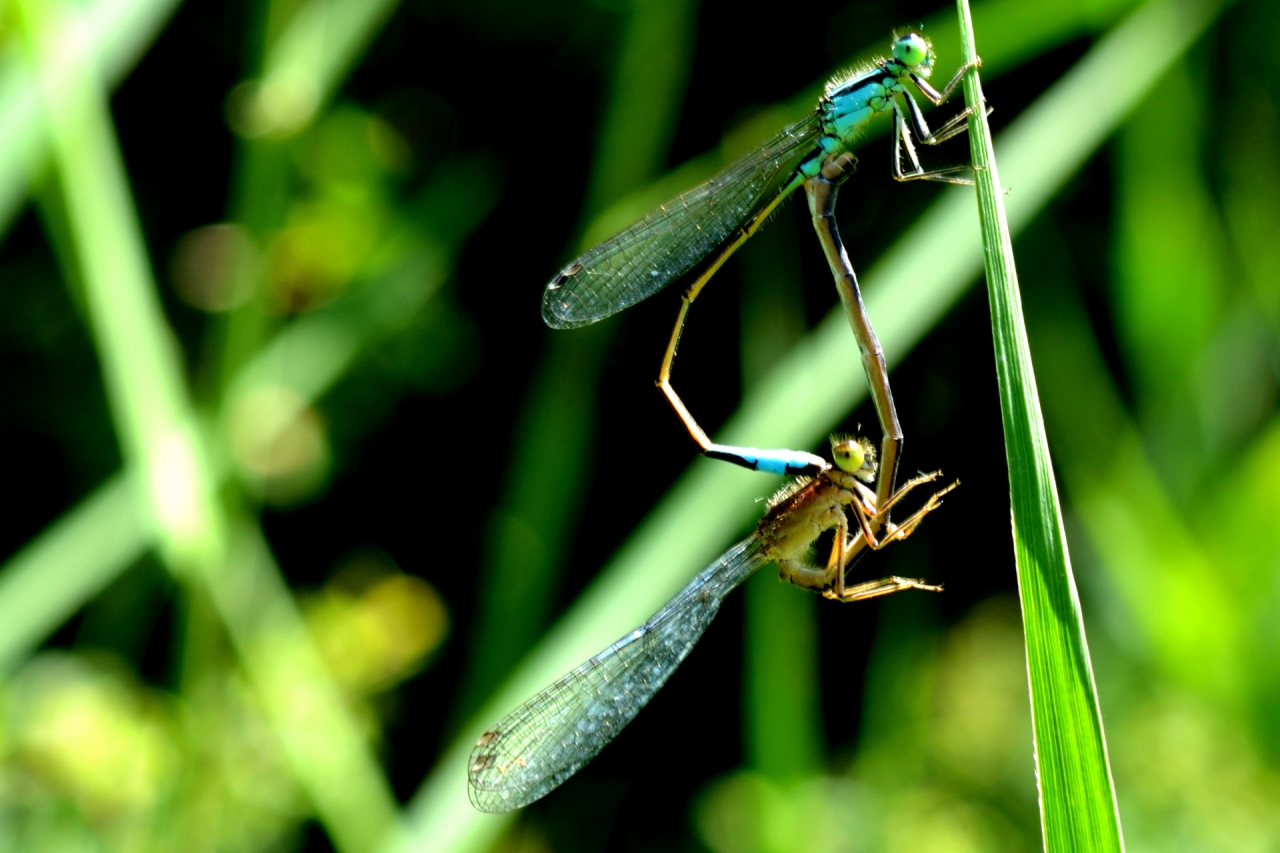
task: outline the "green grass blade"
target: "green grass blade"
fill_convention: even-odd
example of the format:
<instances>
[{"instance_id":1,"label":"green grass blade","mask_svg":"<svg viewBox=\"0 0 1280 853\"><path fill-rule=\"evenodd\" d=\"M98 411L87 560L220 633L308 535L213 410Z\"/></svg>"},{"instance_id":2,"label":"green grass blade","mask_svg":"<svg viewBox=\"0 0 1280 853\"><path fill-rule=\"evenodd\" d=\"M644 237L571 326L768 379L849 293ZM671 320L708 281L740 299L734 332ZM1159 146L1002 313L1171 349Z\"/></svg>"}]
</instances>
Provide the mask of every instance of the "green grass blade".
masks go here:
<instances>
[{"instance_id":1,"label":"green grass blade","mask_svg":"<svg viewBox=\"0 0 1280 853\"><path fill-rule=\"evenodd\" d=\"M1026 644L1043 835L1046 851L1123 851L1123 841L1098 698L1032 366L1008 221L979 78L976 70L965 76L965 102L972 111L969 128L982 233L1011 496L1013 534ZM964 61L978 58L967 0L959 0Z\"/></svg>"}]
</instances>

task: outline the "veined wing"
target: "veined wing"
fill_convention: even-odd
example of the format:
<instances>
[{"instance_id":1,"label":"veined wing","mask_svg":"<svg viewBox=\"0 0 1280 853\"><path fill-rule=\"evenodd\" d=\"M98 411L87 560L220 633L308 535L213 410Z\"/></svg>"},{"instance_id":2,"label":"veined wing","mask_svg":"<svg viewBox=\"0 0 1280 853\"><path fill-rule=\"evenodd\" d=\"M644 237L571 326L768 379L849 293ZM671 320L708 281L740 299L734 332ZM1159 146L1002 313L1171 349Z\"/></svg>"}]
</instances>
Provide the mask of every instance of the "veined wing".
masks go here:
<instances>
[{"instance_id":1,"label":"veined wing","mask_svg":"<svg viewBox=\"0 0 1280 853\"><path fill-rule=\"evenodd\" d=\"M646 705L697 642L730 592L769 560L762 555L759 538L754 535L732 547L691 582L648 621L517 708L481 737L471 754L468 774L470 802L482 812L503 812L524 806L546 795L591 761Z\"/></svg>"},{"instance_id":2,"label":"veined wing","mask_svg":"<svg viewBox=\"0 0 1280 853\"><path fill-rule=\"evenodd\" d=\"M761 208L767 194L822 133L818 113L787 127L700 186L687 191L568 264L548 285L543 296L543 319L552 328L572 328L593 323L646 299L693 267L740 228Z\"/></svg>"}]
</instances>

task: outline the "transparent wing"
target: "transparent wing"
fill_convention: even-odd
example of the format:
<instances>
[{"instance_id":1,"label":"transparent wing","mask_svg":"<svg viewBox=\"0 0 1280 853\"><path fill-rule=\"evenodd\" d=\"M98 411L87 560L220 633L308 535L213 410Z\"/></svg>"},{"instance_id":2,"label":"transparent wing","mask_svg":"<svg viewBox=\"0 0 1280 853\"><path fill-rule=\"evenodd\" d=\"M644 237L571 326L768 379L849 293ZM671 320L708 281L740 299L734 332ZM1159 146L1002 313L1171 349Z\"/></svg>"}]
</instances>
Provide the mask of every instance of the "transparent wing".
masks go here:
<instances>
[{"instance_id":1,"label":"transparent wing","mask_svg":"<svg viewBox=\"0 0 1280 853\"><path fill-rule=\"evenodd\" d=\"M808 118L787 127L700 186L684 193L568 264L548 285L543 296L543 318L552 328L572 328L593 323L646 299L692 268L744 224L762 205L768 192L804 152L812 146L822 129L816 112Z\"/></svg>"},{"instance_id":2,"label":"transparent wing","mask_svg":"<svg viewBox=\"0 0 1280 853\"><path fill-rule=\"evenodd\" d=\"M480 738L469 759L469 796L476 809L487 812L501 812L523 807L547 794L592 760L647 704L698 641L729 593L769 560L761 555L759 538L754 535L734 546L695 578L648 621L523 704Z\"/></svg>"}]
</instances>

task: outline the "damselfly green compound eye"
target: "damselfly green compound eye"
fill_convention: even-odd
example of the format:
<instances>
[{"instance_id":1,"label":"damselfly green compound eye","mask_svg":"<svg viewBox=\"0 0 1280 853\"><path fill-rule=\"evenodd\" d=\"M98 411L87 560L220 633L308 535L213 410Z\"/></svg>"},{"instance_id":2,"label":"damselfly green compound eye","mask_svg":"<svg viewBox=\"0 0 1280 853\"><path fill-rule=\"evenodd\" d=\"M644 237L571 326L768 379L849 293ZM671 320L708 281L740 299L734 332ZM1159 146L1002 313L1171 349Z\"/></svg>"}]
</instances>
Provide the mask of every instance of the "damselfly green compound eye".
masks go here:
<instances>
[{"instance_id":1,"label":"damselfly green compound eye","mask_svg":"<svg viewBox=\"0 0 1280 853\"><path fill-rule=\"evenodd\" d=\"M920 34L912 33L898 39L893 46L893 57L907 67L914 67L924 62L928 55L928 44Z\"/></svg>"}]
</instances>

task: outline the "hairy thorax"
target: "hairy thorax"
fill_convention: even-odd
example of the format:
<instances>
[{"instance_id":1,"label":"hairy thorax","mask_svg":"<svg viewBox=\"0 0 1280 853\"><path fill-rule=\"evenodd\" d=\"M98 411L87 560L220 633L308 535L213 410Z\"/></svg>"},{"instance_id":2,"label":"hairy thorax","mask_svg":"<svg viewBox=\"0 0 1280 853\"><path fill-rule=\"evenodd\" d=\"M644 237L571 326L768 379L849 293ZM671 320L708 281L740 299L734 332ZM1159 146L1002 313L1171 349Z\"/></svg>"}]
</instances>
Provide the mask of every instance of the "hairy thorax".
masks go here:
<instances>
[{"instance_id":1,"label":"hairy thorax","mask_svg":"<svg viewBox=\"0 0 1280 853\"><path fill-rule=\"evenodd\" d=\"M798 479L777 493L769 502L769 509L757 526L767 557L781 563L801 559L819 536L825 531L838 526L844 514L844 508L854 500L854 476L838 470L829 470L815 477Z\"/></svg>"}]
</instances>

